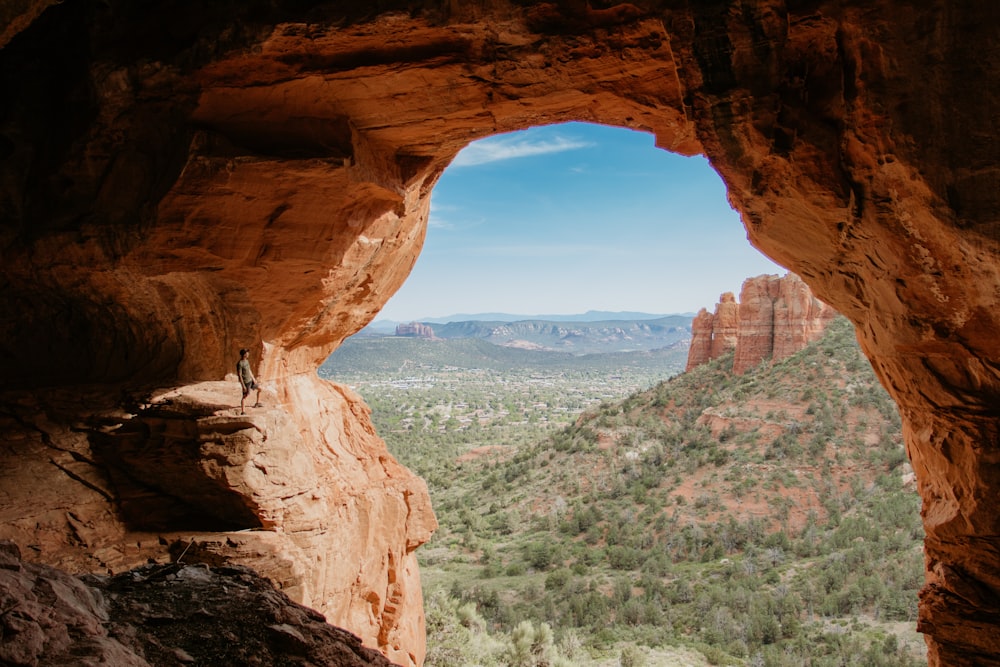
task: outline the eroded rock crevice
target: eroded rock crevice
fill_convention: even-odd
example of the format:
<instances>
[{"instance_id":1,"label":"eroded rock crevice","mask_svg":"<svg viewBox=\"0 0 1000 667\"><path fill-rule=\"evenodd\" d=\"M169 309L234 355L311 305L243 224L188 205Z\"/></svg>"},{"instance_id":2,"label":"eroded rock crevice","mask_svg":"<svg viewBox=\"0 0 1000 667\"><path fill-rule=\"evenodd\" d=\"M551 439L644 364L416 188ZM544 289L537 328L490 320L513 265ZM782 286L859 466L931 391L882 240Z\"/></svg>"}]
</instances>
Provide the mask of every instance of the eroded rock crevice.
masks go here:
<instances>
[{"instance_id":1,"label":"eroded rock crevice","mask_svg":"<svg viewBox=\"0 0 1000 667\"><path fill-rule=\"evenodd\" d=\"M113 2L15 3L0 15L0 383L12 415L1 449L16 477L3 490L3 531L30 557L79 570L124 567L165 551L174 540L141 532L116 488L175 489L198 496L215 484L237 490L212 497L235 528L258 522L262 530L202 534L197 543L246 552L248 561L282 571L304 600L400 662L421 662L419 584L413 552L434 530L425 488L386 453L359 398L316 380L315 368L343 339L365 325L405 280L423 243L432 186L458 150L476 138L546 123L591 121L651 132L664 150L707 155L722 177L754 245L801 277L817 296L853 321L866 354L899 405L927 528L928 583L920 610L932 664L999 664L992 600L999 596L995 453L998 444L1000 244L996 63L1000 61L997 12L977 2L736 2L378 3L173 3L160 9ZM122 422L171 435L158 445L179 454L160 470L136 471L149 452L105 433L103 452L86 437L88 416L128 411L122 393L162 387L204 412L178 419L122 417ZM223 426L232 398L212 399L206 383L222 382L243 346L273 391L271 404L248 428ZM181 462L201 469L197 483L168 483ZM53 491L46 503L18 491L25 486ZM223 452L209 450L229 437L241 443ZM54 410L53 390L73 397Z\"/></svg>"}]
</instances>

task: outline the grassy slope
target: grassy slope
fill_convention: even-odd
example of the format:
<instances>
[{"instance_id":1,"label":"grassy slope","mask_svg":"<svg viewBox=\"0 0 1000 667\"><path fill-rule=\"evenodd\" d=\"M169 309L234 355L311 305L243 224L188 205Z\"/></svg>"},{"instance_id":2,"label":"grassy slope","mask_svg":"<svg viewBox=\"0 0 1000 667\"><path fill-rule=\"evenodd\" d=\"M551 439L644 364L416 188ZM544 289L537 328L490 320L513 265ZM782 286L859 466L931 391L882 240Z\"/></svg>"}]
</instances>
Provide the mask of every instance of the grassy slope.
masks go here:
<instances>
[{"instance_id":1,"label":"grassy slope","mask_svg":"<svg viewBox=\"0 0 1000 667\"><path fill-rule=\"evenodd\" d=\"M899 415L860 354L848 322L838 319L821 341L788 359L737 378L726 370L732 358L716 361L619 402L605 404L569 428L535 445L490 449L488 455L440 461L430 489L442 528L420 552L431 617L441 609L443 598L473 607L485 630L506 637L524 620L552 625L558 638L589 647L592 655L621 642L698 651L713 664L794 665L920 665L924 646L913 630L917 590L922 583L922 533L918 514L919 504L900 439ZM431 624L431 665L435 665L435 642L444 648L449 639ZM587 664L579 654L571 663Z\"/></svg>"}]
</instances>

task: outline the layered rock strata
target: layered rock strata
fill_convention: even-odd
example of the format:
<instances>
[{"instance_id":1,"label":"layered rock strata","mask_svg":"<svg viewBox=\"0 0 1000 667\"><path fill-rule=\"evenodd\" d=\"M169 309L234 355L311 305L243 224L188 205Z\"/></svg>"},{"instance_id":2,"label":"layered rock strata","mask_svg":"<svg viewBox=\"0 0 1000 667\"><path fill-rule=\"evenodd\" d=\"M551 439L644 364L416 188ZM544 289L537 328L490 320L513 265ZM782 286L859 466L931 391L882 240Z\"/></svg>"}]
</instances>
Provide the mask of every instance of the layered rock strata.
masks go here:
<instances>
[{"instance_id":1,"label":"layered rock strata","mask_svg":"<svg viewBox=\"0 0 1000 667\"><path fill-rule=\"evenodd\" d=\"M836 316L836 311L812 295L807 285L797 275L789 273L783 276L765 275L750 278L743 282L738 303L731 292L723 293L713 315L702 308L692 322L692 339L685 371L734 351L733 373L742 374L765 361L775 362L788 357L820 337L829 321Z\"/></svg>"},{"instance_id":2,"label":"layered rock strata","mask_svg":"<svg viewBox=\"0 0 1000 667\"><path fill-rule=\"evenodd\" d=\"M716 358L735 348L738 344L738 340L740 319L739 306L733 293L727 292L721 295L719 301L716 305L712 320L712 331L710 351L710 358Z\"/></svg>"},{"instance_id":3,"label":"layered rock strata","mask_svg":"<svg viewBox=\"0 0 1000 667\"><path fill-rule=\"evenodd\" d=\"M685 370L689 371L698 366L712 360L712 348L714 315L702 307L692 320L691 329L692 334L688 352L688 356Z\"/></svg>"},{"instance_id":4,"label":"layered rock strata","mask_svg":"<svg viewBox=\"0 0 1000 667\"><path fill-rule=\"evenodd\" d=\"M381 480L391 464L358 402L347 401L350 418L340 420L321 405L340 390L314 384L315 369L338 343L369 321L407 276L423 241L432 187L459 149L481 136L563 121L592 121L650 132L662 149L707 156L724 181L753 245L803 278L817 296L855 323L862 347L897 404L922 497L928 582L921 596L919 628L927 635L931 665L1000 665L1000 555L999 469L1000 331L1000 148L994 110L999 107L1000 17L989 2L668 2L628 4L560 2L199 3L27 2L9 4L0 14L0 379L8 421L2 511L19 544L65 544L66 550L22 550L32 558L91 563L148 545L126 525L120 540L99 537L120 523L118 497L93 474L85 418L95 397L158 387L165 391L222 379L244 346L275 393L270 409L283 411L308 460L330 467L348 508L345 541L379 531L381 518L427 502L417 482L382 493ZM388 551L353 553L362 583L393 573L368 612L345 613L347 627L386 652L419 662L420 650L383 632L384 608L401 609L415 579L403 566L427 531L396 534ZM49 483L52 498L85 500L86 523L20 497L21 483ZM340 593L321 587L326 567L309 567L314 588L359 600L379 585L338 582ZM75 409L32 411L42 386L80 400ZM405 615L419 628L419 601ZM267 467L249 466L243 475L268 475Z\"/></svg>"}]
</instances>

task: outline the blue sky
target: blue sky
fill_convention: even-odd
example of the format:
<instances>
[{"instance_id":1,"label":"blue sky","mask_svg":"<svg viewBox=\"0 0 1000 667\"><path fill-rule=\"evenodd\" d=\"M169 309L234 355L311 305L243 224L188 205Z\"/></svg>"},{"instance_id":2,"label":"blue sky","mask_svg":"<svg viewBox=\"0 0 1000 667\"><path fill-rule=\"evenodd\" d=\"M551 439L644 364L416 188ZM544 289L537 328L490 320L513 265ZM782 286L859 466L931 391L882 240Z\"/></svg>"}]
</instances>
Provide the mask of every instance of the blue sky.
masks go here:
<instances>
[{"instance_id":1,"label":"blue sky","mask_svg":"<svg viewBox=\"0 0 1000 667\"><path fill-rule=\"evenodd\" d=\"M766 273L786 273L749 244L737 213L728 206L722 181L703 157L685 158L656 148L651 134L589 124L571 123L494 136L469 145L452 162L433 190L426 243L409 278L376 319L404 321L462 313L573 314L590 310L683 313L713 306L722 291L738 292L745 278Z\"/></svg>"}]
</instances>

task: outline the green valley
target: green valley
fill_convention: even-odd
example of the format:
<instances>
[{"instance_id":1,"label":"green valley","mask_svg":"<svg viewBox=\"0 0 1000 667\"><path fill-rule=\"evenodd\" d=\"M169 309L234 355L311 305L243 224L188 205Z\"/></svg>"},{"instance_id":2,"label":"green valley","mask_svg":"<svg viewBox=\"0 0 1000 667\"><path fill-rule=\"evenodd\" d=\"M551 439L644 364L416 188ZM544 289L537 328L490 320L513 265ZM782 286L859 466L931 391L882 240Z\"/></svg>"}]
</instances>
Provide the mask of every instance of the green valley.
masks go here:
<instances>
[{"instance_id":1,"label":"green valley","mask_svg":"<svg viewBox=\"0 0 1000 667\"><path fill-rule=\"evenodd\" d=\"M357 389L373 409L373 419L392 453L427 480L441 529L419 550L427 616L429 667L600 665L906 666L927 664L922 637L915 632L917 592L923 583L923 549L918 497L902 444L898 413L859 350L848 321L838 317L819 340L789 358L734 376L731 354L682 374L676 353L672 366L651 353L624 353L613 360L490 348L482 341L370 340L345 344L320 372Z\"/></svg>"}]
</instances>

